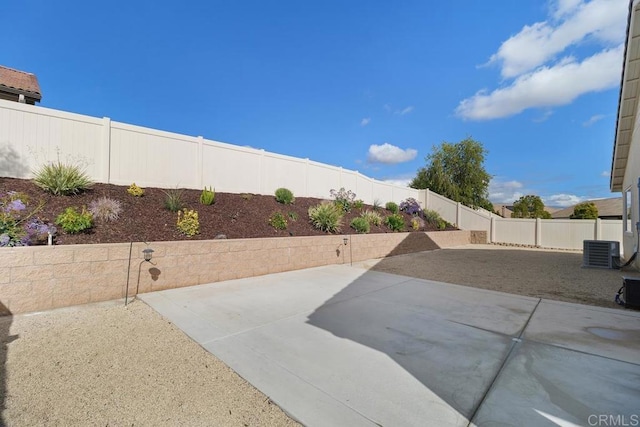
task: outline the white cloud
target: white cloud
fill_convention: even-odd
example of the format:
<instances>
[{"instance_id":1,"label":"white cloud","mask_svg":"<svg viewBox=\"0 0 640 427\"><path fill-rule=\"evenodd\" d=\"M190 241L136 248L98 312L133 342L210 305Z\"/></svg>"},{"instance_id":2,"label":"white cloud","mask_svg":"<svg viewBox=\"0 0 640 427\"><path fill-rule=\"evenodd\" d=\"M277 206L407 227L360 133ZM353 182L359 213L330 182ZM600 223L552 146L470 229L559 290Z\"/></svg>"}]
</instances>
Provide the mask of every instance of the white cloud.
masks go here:
<instances>
[{"instance_id":1,"label":"white cloud","mask_svg":"<svg viewBox=\"0 0 640 427\"><path fill-rule=\"evenodd\" d=\"M586 121L581 124L585 127L588 127L601 120L606 117L604 116L606 115L598 114L593 116Z\"/></svg>"},{"instance_id":2,"label":"white cloud","mask_svg":"<svg viewBox=\"0 0 640 427\"><path fill-rule=\"evenodd\" d=\"M487 120L511 116L529 108L550 107L568 104L582 94L609 89L617 86L620 80L628 7L628 0L550 0L548 20L524 26L520 31L503 42L496 53L491 56L488 65L499 65L503 80L501 86L494 90L482 89L473 96L461 101L456 110L458 116L465 119ZM591 52L586 55L577 55L584 51Z\"/></svg>"},{"instance_id":3,"label":"white cloud","mask_svg":"<svg viewBox=\"0 0 640 427\"><path fill-rule=\"evenodd\" d=\"M381 145L372 145L369 147L367 159L369 163L374 163L393 164L405 162L413 160L417 154L417 150L408 148L409 149L404 150L388 143L385 143Z\"/></svg>"},{"instance_id":4,"label":"white cloud","mask_svg":"<svg viewBox=\"0 0 640 427\"><path fill-rule=\"evenodd\" d=\"M360 123L360 125L364 127L365 126L366 126L371 122L371 118L363 118Z\"/></svg>"},{"instance_id":5,"label":"white cloud","mask_svg":"<svg viewBox=\"0 0 640 427\"><path fill-rule=\"evenodd\" d=\"M550 110L546 110L541 116L537 118L534 118L532 121L536 123L541 123L546 121L553 113L554 112Z\"/></svg>"},{"instance_id":6,"label":"white cloud","mask_svg":"<svg viewBox=\"0 0 640 427\"><path fill-rule=\"evenodd\" d=\"M489 184L489 200L495 203L499 203L508 204L512 203L524 195L524 185L516 180L508 181L502 181L498 179L492 179Z\"/></svg>"},{"instance_id":7,"label":"white cloud","mask_svg":"<svg viewBox=\"0 0 640 427\"><path fill-rule=\"evenodd\" d=\"M456 110L457 115L465 119L486 120L507 117L519 113L528 108L541 107L548 107L568 104L584 93L609 89L619 84L622 62L623 44L615 48L602 51L580 62L572 58L568 58L555 66L547 67L542 67L531 73L525 74L517 78L512 84L489 93L485 90L480 91L472 97L461 101Z\"/></svg>"},{"instance_id":8,"label":"white cloud","mask_svg":"<svg viewBox=\"0 0 640 427\"><path fill-rule=\"evenodd\" d=\"M490 59L489 63L500 63L502 67L501 74L504 78L512 78L529 71L553 59L569 47L578 43L587 38L604 44L615 45L622 43L624 38L628 8L628 0L593 0L589 2L572 0L556 2L549 20L524 26L520 32L502 43L498 51Z\"/></svg>"},{"instance_id":9,"label":"white cloud","mask_svg":"<svg viewBox=\"0 0 640 427\"><path fill-rule=\"evenodd\" d=\"M586 199L577 195L567 194L555 194L543 199L545 205L550 206L567 207L572 206Z\"/></svg>"},{"instance_id":10,"label":"white cloud","mask_svg":"<svg viewBox=\"0 0 640 427\"><path fill-rule=\"evenodd\" d=\"M395 114L404 115L405 115L413 111L414 107L413 106L409 106L401 110L396 111Z\"/></svg>"},{"instance_id":11,"label":"white cloud","mask_svg":"<svg viewBox=\"0 0 640 427\"><path fill-rule=\"evenodd\" d=\"M572 12L579 6L582 4L582 0L557 0L551 7L553 14L554 19L560 19L565 16L570 14Z\"/></svg>"},{"instance_id":12,"label":"white cloud","mask_svg":"<svg viewBox=\"0 0 640 427\"><path fill-rule=\"evenodd\" d=\"M610 171L608 170L603 171L600 175L600 176L608 178L610 178L611 174L610 176Z\"/></svg>"},{"instance_id":13,"label":"white cloud","mask_svg":"<svg viewBox=\"0 0 640 427\"><path fill-rule=\"evenodd\" d=\"M388 104L384 104L383 108L388 112L391 112L392 110L391 106Z\"/></svg>"}]
</instances>

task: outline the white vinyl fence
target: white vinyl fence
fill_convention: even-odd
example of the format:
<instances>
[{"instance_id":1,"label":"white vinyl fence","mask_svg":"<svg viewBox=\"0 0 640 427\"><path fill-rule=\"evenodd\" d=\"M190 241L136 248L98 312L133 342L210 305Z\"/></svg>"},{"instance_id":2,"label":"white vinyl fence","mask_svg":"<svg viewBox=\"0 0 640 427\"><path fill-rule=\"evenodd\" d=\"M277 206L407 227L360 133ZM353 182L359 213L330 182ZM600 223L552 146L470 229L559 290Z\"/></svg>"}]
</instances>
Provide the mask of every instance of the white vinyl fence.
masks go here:
<instances>
[{"instance_id":1,"label":"white vinyl fence","mask_svg":"<svg viewBox=\"0 0 640 427\"><path fill-rule=\"evenodd\" d=\"M394 185L373 179L354 171L312 161L195 137L141 127L57 110L0 100L0 176L30 179L32 170L47 162L58 160L84 164L88 175L97 182L128 185L134 182L140 186L167 188L177 187L199 189L210 185L220 192L270 194L280 187L290 188L296 196L305 197L329 198L329 190L343 187L356 193L357 197L370 205L376 199L383 203L390 201L398 203L410 197L417 199L425 208L437 211L447 221L462 229L486 231L490 242L520 244L554 248L581 249L583 240L616 240L622 242L622 225L620 220L554 220L506 219L486 211L469 208L428 190L419 190Z\"/></svg>"},{"instance_id":2,"label":"white vinyl fence","mask_svg":"<svg viewBox=\"0 0 640 427\"><path fill-rule=\"evenodd\" d=\"M540 247L578 250L583 249L583 240L610 240L622 242L623 233L622 226L622 220L581 220L559 219L552 220L544 219L522 219L504 218L483 210L474 210L453 201L426 189L424 206L428 209L435 210L447 221L462 229L473 230L483 230L487 232L488 241L492 243L500 243L535 246Z\"/></svg>"},{"instance_id":3,"label":"white vinyl fence","mask_svg":"<svg viewBox=\"0 0 640 427\"><path fill-rule=\"evenodd\" d=\"M300 197L330 198L329 190L343 187L356 193L357 197L370 204L376 199L383 203L390 201L399 202L410 197L420 200L423 191L390 184L370 178L357 172L321 163L205 139L116 122L106 118L101 119L29 105L0 100L0 176L30 178L32 170L45 163L58 160L83 164L88 175L97 182L127 185L134 183L146 187L202 189L205 185L215 187L218 192L273 194L278 187L287 187Z\"/></svg>"}]
</instances>

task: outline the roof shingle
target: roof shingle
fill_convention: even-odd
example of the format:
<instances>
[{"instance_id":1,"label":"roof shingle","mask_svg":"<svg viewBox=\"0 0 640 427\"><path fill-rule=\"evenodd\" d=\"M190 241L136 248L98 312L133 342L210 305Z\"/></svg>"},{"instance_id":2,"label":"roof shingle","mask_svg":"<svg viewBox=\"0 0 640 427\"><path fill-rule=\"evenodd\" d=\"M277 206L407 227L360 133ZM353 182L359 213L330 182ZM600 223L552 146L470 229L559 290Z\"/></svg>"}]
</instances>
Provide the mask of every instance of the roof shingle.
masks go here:
<instances>
[{"instance_id":1,"label":"roof shingle","mask_svg":"<svg viewBox=\"0 0 640 427\"><path fill-rule=\"evenodd\" d=\"M39 85L37 78L34 74L21 71L10 68L0 65L0 90L3 86L35 99L38 100L42 99Z\"/></svg>"}]
</instances>

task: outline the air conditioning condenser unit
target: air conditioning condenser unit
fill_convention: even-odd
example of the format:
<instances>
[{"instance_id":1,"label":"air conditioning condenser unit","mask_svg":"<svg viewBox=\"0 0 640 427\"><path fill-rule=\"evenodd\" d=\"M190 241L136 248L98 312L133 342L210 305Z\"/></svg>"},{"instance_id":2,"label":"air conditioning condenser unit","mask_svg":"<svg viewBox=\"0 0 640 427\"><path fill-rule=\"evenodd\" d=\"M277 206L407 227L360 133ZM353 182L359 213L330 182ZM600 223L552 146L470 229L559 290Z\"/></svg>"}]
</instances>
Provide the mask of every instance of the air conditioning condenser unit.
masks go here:
<instances>
[{"instance_id":1,"label":"air conditioning condenser unit","mask_svg":"<svg viewBox=\"0 0 640 427\"><path fill-rule=\"evenodd\" d=\"M618 268L620 264L620 243L616 241L590 240L584 240L583 245L583 267L600 268L607 268L609 269Z\"/></svg>"}]
</instances>

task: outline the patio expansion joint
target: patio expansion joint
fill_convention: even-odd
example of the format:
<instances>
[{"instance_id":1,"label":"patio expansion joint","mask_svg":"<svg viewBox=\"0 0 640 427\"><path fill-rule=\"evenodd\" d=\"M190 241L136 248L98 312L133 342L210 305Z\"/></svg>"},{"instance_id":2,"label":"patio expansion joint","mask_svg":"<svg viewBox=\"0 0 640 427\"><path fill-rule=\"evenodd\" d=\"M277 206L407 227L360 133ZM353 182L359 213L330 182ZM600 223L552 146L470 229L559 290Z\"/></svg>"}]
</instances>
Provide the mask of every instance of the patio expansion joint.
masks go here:
<instances>
[{"instance_id":1,"label":"patio expansion joint","mask_svg":"<svg viewBox=\"0 0 640 427\"><path fill-rule=\"evenodd\" d=\"M517 338L514 338L511 342L510 347L493 379L485 391L481 399L474 409L469 419L467 427L471 426L478 412L483 405L489 393L493 388L504 369L506 365L517 345L521 343L523 334L543 299L539 298L537 303L531 312L523 327L520 331Z\"/></svg>"}]
</instances>

